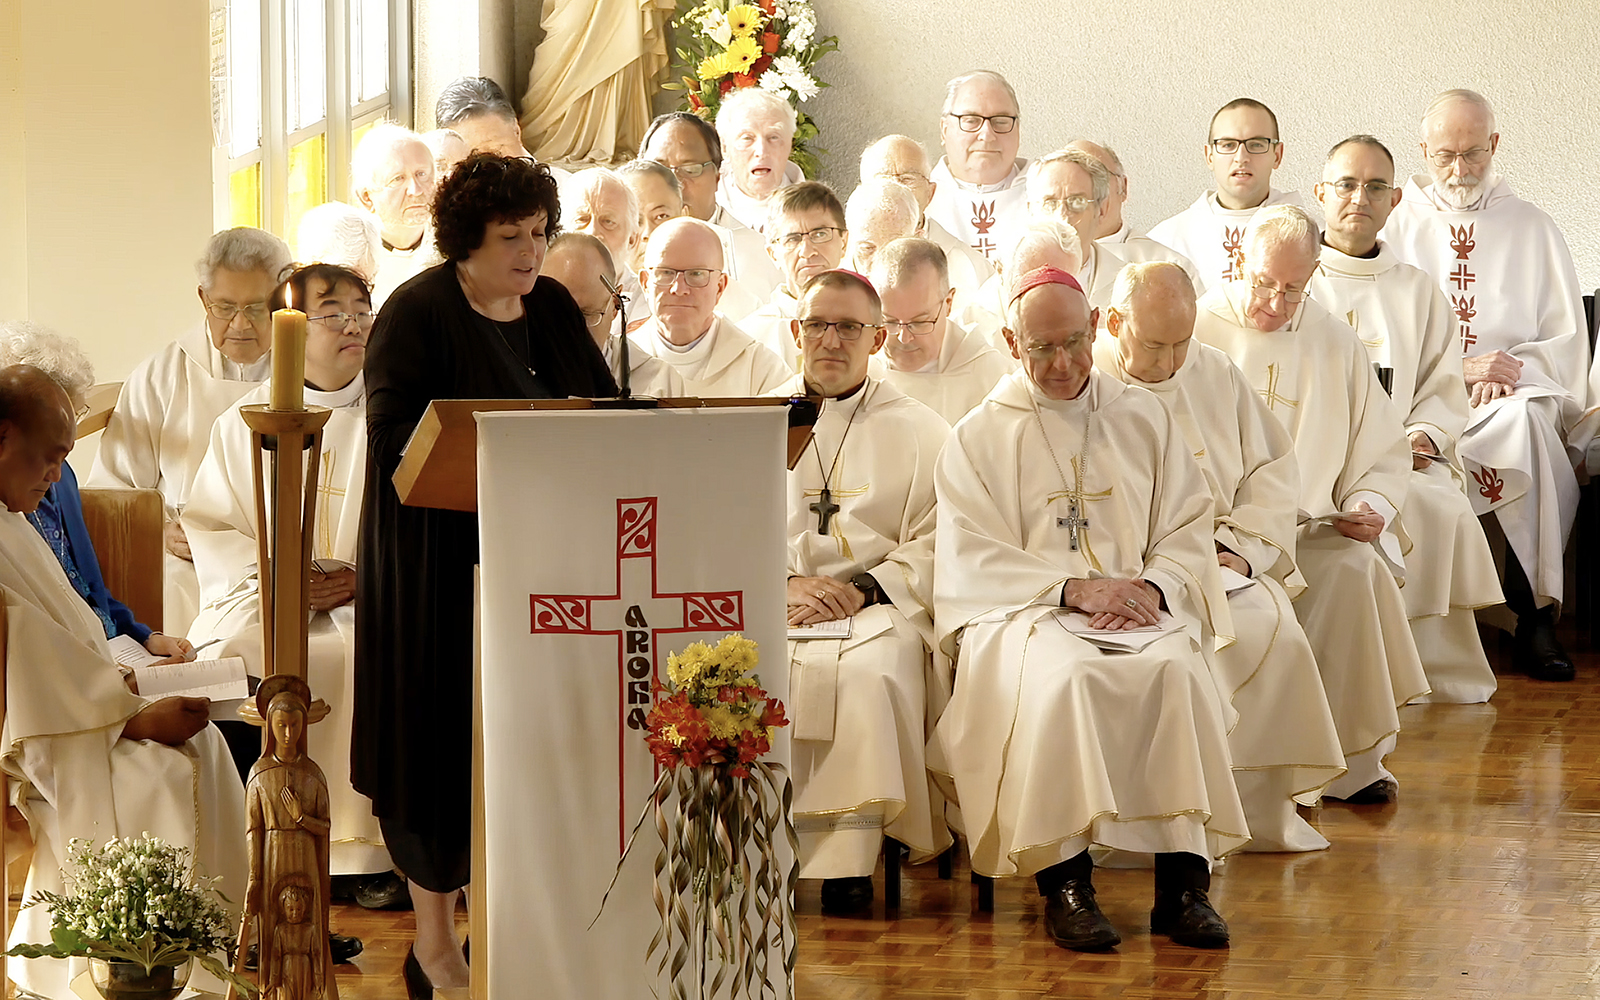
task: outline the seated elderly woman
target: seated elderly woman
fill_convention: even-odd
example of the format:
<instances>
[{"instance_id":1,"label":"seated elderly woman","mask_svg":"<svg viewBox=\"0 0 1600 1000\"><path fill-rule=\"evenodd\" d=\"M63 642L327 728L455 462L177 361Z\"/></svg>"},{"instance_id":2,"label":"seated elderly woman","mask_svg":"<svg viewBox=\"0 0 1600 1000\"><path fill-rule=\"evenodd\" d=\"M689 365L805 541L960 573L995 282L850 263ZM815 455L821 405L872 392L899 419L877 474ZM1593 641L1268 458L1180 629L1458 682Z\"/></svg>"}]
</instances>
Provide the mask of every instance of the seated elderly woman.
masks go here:
<instances>
[{"instance_id":1,"label":"seated elderly woman","mask_svg":"<svg viewBox=\"0 0 1600 1000\"><path fill-rule=\"evenodd\" d=\"M290 269L290 248L276 236L255 228L239 227L214 234L196 268L205 321L137 366L126 380L100 444L88 485L160 489L167 513L163 630L173 635L186 634L198 609L198 582L179 518L217 417L270 374L271 311L281 300L281 282Z\"/></svg>"},{"instance_id":2,"label":"seated elderly woman","mask_svg":"<svg viewBox=\"0 0 1600 1000\"><path fill-rule=\"evenodd\" d=\"M469 880L473 573L480 549L476 514L403 506L391 481L404 447L430 402L437 399L549 398L616 395L615 383L575 301L560 284L540 274L549 240L558 233L561 215L556 185L547 168L530 160L474 152L440 184L433 206L433 229L443 261L400 287L383 307L371 334L365 370L369 438L356 602L355 707L352 735L352 781L371 800L393 860L411 881L417 937L404 967L409 995L430 997L432 988L468 986L468 969L453 927L457 895Z\"/></svg>"},{"instance_id":3,"label":"seated elderly woman","mask_svg":"<svg viewBox=\"0 0 1600 1000\"><path fill-rule=\"evenodd\" d=\"M127 634L154 656L177 661L193 651L187 640L163 634L138 621L131 610L108 591L85 521L76 474L69 463L63 460L58 481L52 484L37 508L26 517L50 546L73 588L83 597L103 626L107 639ZM38 368L63 388L76 412L83 413L85 396L94 383L94 367L76 340L28 322L0 323L0 369L23 363Z\"/></svg>"}]
</instances>

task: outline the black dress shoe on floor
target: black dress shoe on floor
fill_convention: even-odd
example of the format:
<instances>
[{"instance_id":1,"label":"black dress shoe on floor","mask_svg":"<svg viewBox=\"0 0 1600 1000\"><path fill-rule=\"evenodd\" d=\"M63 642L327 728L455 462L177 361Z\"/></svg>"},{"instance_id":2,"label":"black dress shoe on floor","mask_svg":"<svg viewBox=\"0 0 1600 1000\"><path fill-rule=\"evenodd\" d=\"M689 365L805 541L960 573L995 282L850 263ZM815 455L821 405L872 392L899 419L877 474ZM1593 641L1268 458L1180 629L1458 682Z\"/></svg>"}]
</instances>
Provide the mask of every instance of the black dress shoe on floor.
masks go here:
<instances>
[{"instance_id":1,"label":"black dress shoe on floor","mask_svg":"<svg viewBox=\"0 0 1600 1000\"><path fill-rule=\"evenodd\" d=\"M434 992L431 982L415 957L414 949L409 949L403 966L403 977L409 1000L432 1000Z\"/></svg>"},{"instance_id":2,"label":"black dress shoe on floor","mask_svg":"<svg viewBox=\"0 0 1600 1000\"><path fill-rule=\"evenodd\" d=\"M855 913L870 909L874 895L872 881L869 876L825 879L821 891L821 907L824 913L840 914Z\"/></svg>"},{"instance_id":3,"label":"black dress shoe on floor","mask_svg":"<svg viewBox=\"0 0 1600 1000\"><path fill-rule=\"evenodd\" d=\"M1103 951L1114 947L1120 943L1121 937L1095 902L1095 889L1088 881L1067 881L1061 888L1046 897L1045 925L1053 940L1061 947L1076 951Z\"/></svg>"},{"instance_id":4,"label":"black dress shoe on floor","mask_svg":"<svg viewBox=\"0 0 1600 1000\"><path fill-rule=\"evenodd\" d=\"M329 951L334 964L344 964L349 962L364 950L364 944L360 938L336 934L329 934ZM257 971L259 966L258 944L253 943L248 946L244 967L248 971Z\"/></svg>"},{"instance_id":5,"label":"black dress shoe on floor","mask_svg":"<svg viewBox=\"0 0 1600 1000\"><path fill-rule=\"evenodd\" d=\"M1210 904L1205 890L1192 888L1175 895L1158 893L1151 914L1151 933L1169 937L1174 943L1194 948L1225 948L1229 946L1229 932L1226 923Z\"/></svg>"},{"instance_id":6,"label":"black dress shoe on floor","mask_svg":"<svg viewBox=\"0 0 1600 1000\"><path fill-rule=\"evenodd\" d=\"M1398 786L1394 779L1382 778L1362 788L1342 799L1334 799L1353 805L1374 805L1391 804L1397 800Z\"/></svg>"},{"instance_id":7,"label":"black dress shoe on floor","mask_svg":"<svg viewBox=\"0 0 1600 1000\"><path fill-rule=\"evenodd\" d=\"M411 899L407 882L394 873L390 872L363 878L357 885L354 892L354 901L363 908L371 910L405 910L411 908Z\"/></svg>"},{"instance_id":8,"label":"black dress shoe on floor","mask_svg":"<svg viewBox=\"0 0 1600 1000\"><path fill-rule=\"evenodd\" d=\"M1575 667L1559 641L1548 608L1520 616L1515 634L1514 661L1517 668L1532 679L1551 682L1568 682L1575 678Z\"/></svg>"}]
</instances>

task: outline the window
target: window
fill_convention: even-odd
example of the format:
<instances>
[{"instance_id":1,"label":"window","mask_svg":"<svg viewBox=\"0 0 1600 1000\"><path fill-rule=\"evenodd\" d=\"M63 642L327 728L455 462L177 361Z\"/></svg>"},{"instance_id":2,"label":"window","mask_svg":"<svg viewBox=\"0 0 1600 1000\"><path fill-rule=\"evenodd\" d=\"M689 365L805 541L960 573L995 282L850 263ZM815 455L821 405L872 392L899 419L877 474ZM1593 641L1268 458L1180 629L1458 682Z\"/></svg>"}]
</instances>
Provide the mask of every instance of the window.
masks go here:
<instances>
[{"instance_id":1,"label":"window","mask_svg":"<svg viewBox=\"0 0 1600 1000\"><path fill-rule=\"evenodd\" d=\"M217 228L246 225L262 227L291 241L304 211L329 200L350 200L350 150L371 125L386 118L410 122L409 7L407 0L210 0L212 100L214 135L214 218Z\"/></svg>"}]
</instances>

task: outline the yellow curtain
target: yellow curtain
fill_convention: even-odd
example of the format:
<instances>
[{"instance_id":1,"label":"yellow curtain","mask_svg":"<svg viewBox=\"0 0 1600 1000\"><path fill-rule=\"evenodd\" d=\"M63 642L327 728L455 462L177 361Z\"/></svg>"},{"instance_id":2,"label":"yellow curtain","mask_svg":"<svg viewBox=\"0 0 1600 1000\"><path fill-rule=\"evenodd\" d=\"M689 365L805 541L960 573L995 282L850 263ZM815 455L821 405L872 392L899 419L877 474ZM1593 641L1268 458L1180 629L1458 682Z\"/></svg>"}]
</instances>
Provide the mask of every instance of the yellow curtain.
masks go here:
<instances>
[{"instance_id":1,"label":"yellow curtain","mask_svg":"<svg viewBox=\"0 0 1600 1000\"><path fill-rule=\"evenodd\" d=\"M536 51L523 104L522 128L525 146L542 161L578 166L614 163L632 156L652 118L651 100L669 63L666 40L667 27L675 8L675 0L545 0L541 22L546 35Z\"/></svg>"}]
</instances>

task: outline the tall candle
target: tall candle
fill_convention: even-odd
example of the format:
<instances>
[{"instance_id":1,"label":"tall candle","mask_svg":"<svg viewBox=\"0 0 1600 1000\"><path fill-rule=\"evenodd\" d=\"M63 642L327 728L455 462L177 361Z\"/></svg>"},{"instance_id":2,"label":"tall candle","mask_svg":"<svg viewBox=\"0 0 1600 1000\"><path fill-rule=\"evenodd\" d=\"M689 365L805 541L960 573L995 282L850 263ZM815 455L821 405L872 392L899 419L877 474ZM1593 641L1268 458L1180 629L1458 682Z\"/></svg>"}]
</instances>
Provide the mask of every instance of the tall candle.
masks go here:
<instances>
[{"instance_id":1,"label":"tall candle","mask_svg":"<svg viewBox=\"0 0 1600 1000\"><path fill-rule=\"evenodd\" d=\"M307 318L305 313L294 309L291 298L286 307L273 313L273 355L271 401L272 408L280 411L304 409L304 382Z\"/></svg>"}]
</instances>

